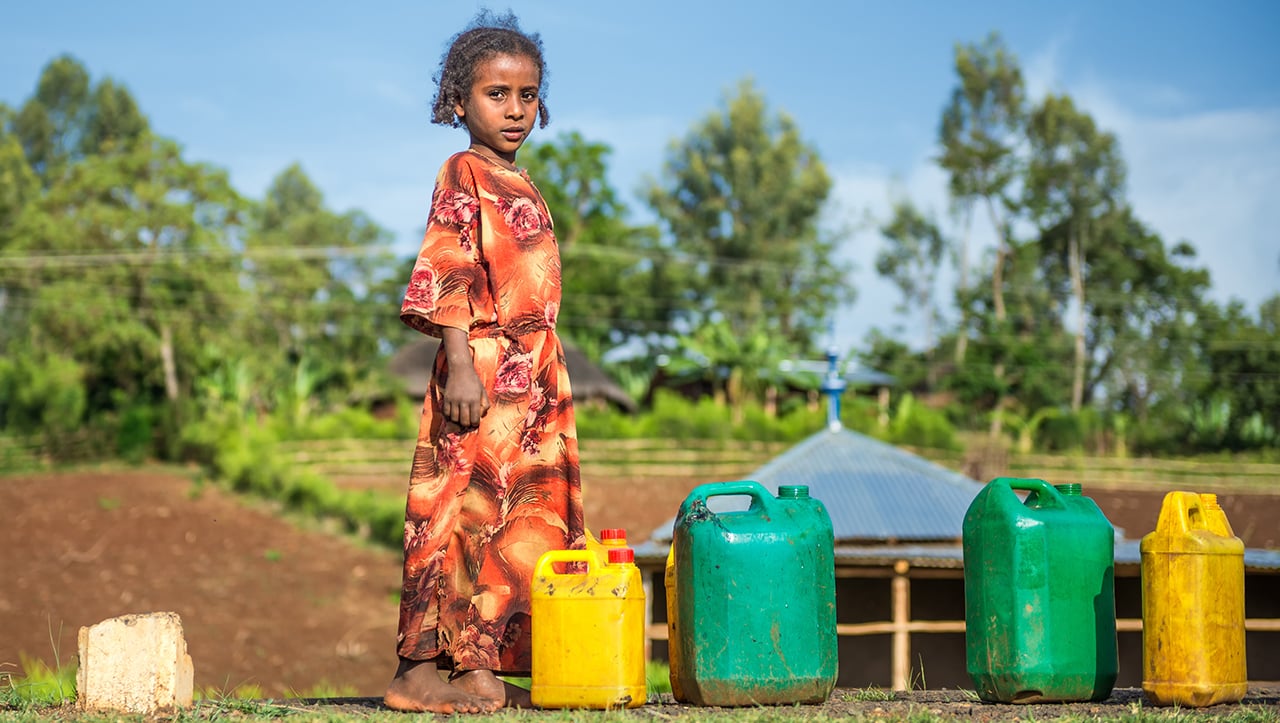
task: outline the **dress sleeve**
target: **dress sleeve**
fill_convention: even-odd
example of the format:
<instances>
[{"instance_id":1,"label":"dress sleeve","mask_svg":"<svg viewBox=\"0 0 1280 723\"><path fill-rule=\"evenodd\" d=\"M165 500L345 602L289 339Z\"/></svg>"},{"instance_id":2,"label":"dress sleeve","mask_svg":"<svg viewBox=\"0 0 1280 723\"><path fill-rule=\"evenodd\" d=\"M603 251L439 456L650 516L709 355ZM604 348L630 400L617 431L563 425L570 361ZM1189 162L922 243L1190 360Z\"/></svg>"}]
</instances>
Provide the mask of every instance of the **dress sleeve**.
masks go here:
<instances>
[{"instance_id":1,"label":"dress sleeve","mask_svg":"<svg viewBox=\"0 0 1280 723\"><path fill-rule=\"evenodd\" d=\"M443 326L468 330L475 319L475 310L471 300L473 293L481 291L487 282L479 248L480 232L480 207L474 170L457 155L448 160L440 171L432 197L431 211L424 239L413 268L402 305L401 320L409 326L431 336L441 337Z\"/></svg>"}]
</instances>

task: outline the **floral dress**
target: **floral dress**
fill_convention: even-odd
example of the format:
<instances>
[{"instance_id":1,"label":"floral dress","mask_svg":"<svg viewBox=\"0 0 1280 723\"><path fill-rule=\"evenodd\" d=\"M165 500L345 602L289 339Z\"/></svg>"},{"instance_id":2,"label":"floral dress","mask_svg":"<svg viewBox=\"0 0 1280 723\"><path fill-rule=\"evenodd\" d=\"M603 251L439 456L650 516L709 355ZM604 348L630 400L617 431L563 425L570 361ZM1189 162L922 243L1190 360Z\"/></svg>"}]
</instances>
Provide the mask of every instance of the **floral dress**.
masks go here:
<instances>
[{"instance_id":1,"label":"floral dress","mask_svg":"<svg viewBox=\"0 0 1280 723\"><path fill-rule=\"evenodd\" d=\"M444 669L528 673L530 660L530 587L534 565L545 551L583 546L583 520L576 427L563 349L555 332L561 287L559 252L548 211L540 195L523 171L511 170L470 149L448 158L437 178L429 223L403 302L401 317L408 326L438 337L444 327L467 329L474 365L492 405L477 428L464 431L445 421L439 406L449 371L441 344L425 400L407 496L404 572L397 653L410 660L435 660Z\"/></svg>"}]
</instances>

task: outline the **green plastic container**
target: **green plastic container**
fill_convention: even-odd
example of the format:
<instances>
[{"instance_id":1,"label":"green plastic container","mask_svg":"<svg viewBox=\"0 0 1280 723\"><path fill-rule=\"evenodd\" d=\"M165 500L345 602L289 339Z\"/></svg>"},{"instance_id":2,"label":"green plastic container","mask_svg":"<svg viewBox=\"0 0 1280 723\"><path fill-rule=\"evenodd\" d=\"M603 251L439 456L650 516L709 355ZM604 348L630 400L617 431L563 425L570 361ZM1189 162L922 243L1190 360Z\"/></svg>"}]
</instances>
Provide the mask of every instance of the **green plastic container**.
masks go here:
<instances>
[{"instance_id":1,"label":"green plastic container","mask_svg":"<svg viewBox=\"0 0 1280 723\"><path fill-rule=\"evenodd\" d=\"M680 507L673 533L673 567L669 587L672 609L669 618L672 687L682 702L715 706L810 703L825 701L835 686L838 669L835 605L834 548L831 521L823 504L810 496L806 486L781 486L777 498L754 480L705 484L694 489ZM752 501L748 510L718 513L707 507L708 498L729 495L749 496Z\"/></svg>"},{"instance_id":2,"label":"green plastic container","mask_svg":"<svg viewBox=\"0 0 1280 723\"><path fill-rule=\"evenodd\" d=\"M1100 700L1107 698L1114 686L1118 668L1114 596L1114 528L1092 500L1081 495L1080 484L1054 486L1040 479L997 478L991 481L972 501L963 523L967 668L980 698L990 702L1019 703ZM1024 503L1014 491L1028 491Z\"/></svg>"}]
</instances>

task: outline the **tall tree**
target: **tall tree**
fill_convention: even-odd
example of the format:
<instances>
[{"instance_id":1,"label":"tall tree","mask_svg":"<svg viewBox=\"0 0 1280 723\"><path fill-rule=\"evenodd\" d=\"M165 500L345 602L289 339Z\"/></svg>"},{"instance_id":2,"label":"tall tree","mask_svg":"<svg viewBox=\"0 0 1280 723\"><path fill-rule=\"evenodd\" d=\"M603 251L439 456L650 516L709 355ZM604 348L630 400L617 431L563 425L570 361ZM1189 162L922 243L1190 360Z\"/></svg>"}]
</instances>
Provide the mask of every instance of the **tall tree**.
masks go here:
<instances>
[{"instance_id":1,"label":"tall tree","mask_svg":"<svg viewBox=\"0 0 1280 723\"><path fill-rule=\"evenodd\" d=\"M832 184L815 150L801 139L799 129L786 113L771 113L762 95L749 79L669 151L660 183L650 182L646 199L670 231L671 245L690 264L687 285L677 291L683 296L685 316L691 328L723 318L733 333L742 336L763 328L796 353L808 353L838 304L854 297L845 270L834 255L841 236L819 227L819 216Z\"/></svg>"},{"instance_id":2,"label":"tall tree","mask_svg":"<svg viewBox=\"0 0 1280 723\"><path fill-rule=\"evenodd\" d=\"M550 141L529 146L519 156L543 195L554 222L561 251L563 288L559 322L565 336L597 361L608 349L652 335L668 333L677 295L661 282L673 271L664 250L659 247L657 228L628 224L626 210L607 178L609 146L588 141L575 131Z\"/></svg>"},{"instance_id":3,"label":"tall tree","mask_svg":"<svg viewBox=\"0 0 1280 723\"><path fill-rule=\"evenodd\" d=\"M890 243L877 254L875 265L878 273L895 284L903 296L896 308L901 313L916 311L924 313L926 333L925 347L929 370L928 383L931 388L936 381L932 361L935 344L934 327L940 316L934 295L938 273L951 248L935 221L926 217L909 201L901 200L894 204L893 215L880 229L881 235Z\"/></svg>"},{"instance_id":4,"label":"tall tree","mask_svg":"<svg viewBox=\"0 0 1280 723\"><path fill-rule=\"evenodd\" d=\"M261 351L252 373L265 383L282 390L294 387L305 370L309 395L323 396L326 390L341 394L366 377L383 350L380 343L387 327L376 320L388 314L386 304L378 301L379 280L393 267L388 234L362 212L336 213L327 208L322 194L299 165L291 165L275 177L262 201L254 206L244 241L248 291L256 301L256 312L246 331ZM290 399L283 402L301 404L304 400Z\"/></svg>"},{"instance_id":5,"label":"tall tree","mask_svg":"<svg viewBox=\"0 0 1280 723\"><path fill-rule=\"evenodd\" d=\"M236 223L239 201L222 171L183 160L176 143L146 136L128 150L88 157L68 167L39 199L26 205L16 224L4 280L13 297L5 315L22 330L16 341L39 353L69 355L83 366L89 412L114 409L123 404L166 404L173 410L194 379L203 343L221 333L237 291L238 265L230 245L230 230Z\"/></svg>"},{"instance_id":6,"label":"tall tree","mask_svg":"<svg viewBox=\"0 0 1280 723\"><path fill-rule=\"evenodd\" d=\"M948 174L951 195L964 209L965 218L970 219L973 204L980 202L985 206L992 228L997 235L995 261L992 267L991 294L996 326L1001 327L1005 321L1004 277L1011 244L1012 222L1008 212L1014 201L1013 187L1019 172L1017 145L1025 120L1025 94L1022 74L1015 58L997 34L992 33L982 44L958 44L955 50L955 69L959 80L943 113L939 134L942 151L937 161ZM1000 410L1006 399L997 400L991 431L993 437L1000 432ZM960 253L962 271L967 268L967 229ZM1003 374L1004 363L998 359L993 370L998 378ZM964 359L963 335L957 347L957 361ZM967 273L962 273L960 293L966 293L968 284ZM998 327L997 333L1007 333Z\"/></svg>"},{"instance_id":7,"label":"tall tree","mask_svg":"<svg viewBox=\"0 0 1280 723\"><path fill-rule=\"evenodd\" d=\"M1109 405L1146 425L1153 425L1163 408L1169 414L1190 402L1202 387L1196 381L1205 375L1200 326L1210 279L1207 271L1195 265L1195 249L1183 242L1168 249L1161 238L1145 226L1127 206L1096 220L1097 235L1089 263L1092 288L1086 326L1090 368L1085 380L1084 400L1095 398L1097 389L1105 390Z\"/></svg>"},{"instance_id":8,"label":"tall tree","mask_svg":"<svg viewBox=\"0 0 1280 723\"><path fill-rule=\"evenodd\" d=\"M92 85L88 71L77 59L65 54L48 63L42 71L34 94L23 105L10 122L12 131L22 146L29 162L46 187L51 186L72 164L88 156L131 145L148 134L149 124L128 89L108 77Z\"/></svg>"},{"instance_id":9,"label":"tall tree","mask_svg":"<svg viewBox=\"0 0 1280 723\"><path fill-rule=\"evenodd\" d=\"M1042 229L1058 228L1042 235L1042 242L1049 244L1041 256L1046 263L1046 281L1052 285L1058 279L1065 279L1069 284L1075 317L1071 410L1078 413L1083 402L1087 361L1086 337L1089 306L1086 289L1091 256L1098 232L1098 218L1119 206L1124 178L1124 167L1115 136L1099 130L1090 115L1077 109L1069 96L1051 94L1032 110L1027 128L1030 154L1024 185L1026 206Z\"/></svg>"}]
</instances>

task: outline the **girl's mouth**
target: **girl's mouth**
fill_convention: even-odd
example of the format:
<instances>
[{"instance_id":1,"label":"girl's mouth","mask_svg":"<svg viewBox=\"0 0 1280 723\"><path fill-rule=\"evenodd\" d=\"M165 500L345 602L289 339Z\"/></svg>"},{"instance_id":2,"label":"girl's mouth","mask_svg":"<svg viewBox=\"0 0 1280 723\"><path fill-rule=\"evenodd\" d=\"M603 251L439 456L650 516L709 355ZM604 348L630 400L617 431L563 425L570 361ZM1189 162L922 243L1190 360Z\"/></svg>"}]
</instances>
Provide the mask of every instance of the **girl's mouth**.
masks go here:
<instances>
[{"instance_id":1,"label":"girl's mouth","mask_svg":"<svg viewBox=\"0 0 1280 723\"><path fill-rule=\"evenodd\" d=\"M525 133L524 129L520 128L510 128L501 130L501 134L509 141L516 141L521 139Z\"/></svg>"}]
</instances>

